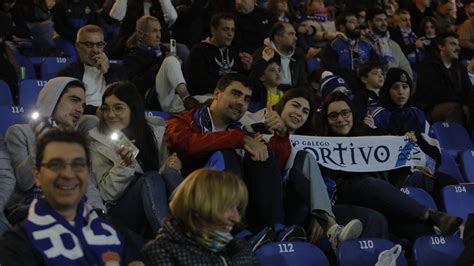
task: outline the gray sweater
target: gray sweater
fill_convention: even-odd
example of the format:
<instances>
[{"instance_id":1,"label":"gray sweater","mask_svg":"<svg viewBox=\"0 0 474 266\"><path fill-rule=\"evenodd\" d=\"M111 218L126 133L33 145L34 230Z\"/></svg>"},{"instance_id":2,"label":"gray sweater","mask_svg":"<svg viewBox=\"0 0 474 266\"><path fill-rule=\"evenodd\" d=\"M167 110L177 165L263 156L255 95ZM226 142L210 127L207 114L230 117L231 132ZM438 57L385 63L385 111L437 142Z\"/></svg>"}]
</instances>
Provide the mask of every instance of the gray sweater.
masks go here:
<instances>
[{"instance_id":1,"label":"gray sweater","mask_svg":"<svg viewBox=\"0 0 474 266\"><path fill-rule=\"evenodd\" d=\"M35 184L34 178L32 172L33 166L35 165L36 155L35 149L36 139L32 125L28 124L16 124L9 128L6 135L5 142L10 155L11 161L16 179L16 185L12 196L8 204L9 207L14 205L23 200L28 196L28 192L32 189ZM90 180L86 193L87 201L95 208L106 209L101 199L98 191L95 185L95 178L92 174ZM86 134L91 127L96 124L97 120L94 116L83 116L78 124L78 130Z\"/></svg>"}]
</instances>

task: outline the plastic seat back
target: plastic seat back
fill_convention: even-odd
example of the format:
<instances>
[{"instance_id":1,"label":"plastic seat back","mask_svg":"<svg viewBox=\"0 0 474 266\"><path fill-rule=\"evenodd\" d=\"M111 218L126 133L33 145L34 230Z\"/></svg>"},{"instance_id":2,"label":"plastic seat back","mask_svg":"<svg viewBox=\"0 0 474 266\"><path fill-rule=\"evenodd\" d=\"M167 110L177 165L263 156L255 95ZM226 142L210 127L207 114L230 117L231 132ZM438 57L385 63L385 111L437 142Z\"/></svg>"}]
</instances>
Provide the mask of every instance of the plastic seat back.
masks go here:
<instances>
[{"instance_id":1,"label":"plastic seat back","mask_svg":"<svg viewBox=\"0 0 474 266\"><path fill-rule=\"evenodd\" d=\"M315 245L305 242L274 242L263 245L263 246L256 250L256 256L262 266L287 265L310 266L314 265L323 266L329 266L329 263L324 253Z\"/></svg>"},{"instance_id":2,"label":"plastic seat back","mask_svg":"<svg viewBox=\"0 0 474 266\"><path fill-rule=\"evenodd\" d=\"M413 246L413 254L416 266L430 266L435 265L452 266L456 265L456 261L460 254L464 248L463 241L457 236L440 236L433 235L429 236L425 236L418 238L415 242Z\"/></svg>"}]
</instances>

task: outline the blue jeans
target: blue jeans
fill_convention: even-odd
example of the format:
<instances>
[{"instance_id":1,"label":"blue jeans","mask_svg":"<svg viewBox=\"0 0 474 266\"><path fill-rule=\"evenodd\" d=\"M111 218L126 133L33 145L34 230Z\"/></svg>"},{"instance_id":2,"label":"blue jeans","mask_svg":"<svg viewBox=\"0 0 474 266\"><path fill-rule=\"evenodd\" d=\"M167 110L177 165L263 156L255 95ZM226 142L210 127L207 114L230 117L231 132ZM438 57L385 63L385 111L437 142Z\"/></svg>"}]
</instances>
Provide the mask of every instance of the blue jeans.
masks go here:
<instances>
[{"instance_id":1,"label":"blue jeans","mask_svg":"<svg viewBox=\"0 0 474 266\"><path fill-rule=\"evenodd\" d=\"M173 169L162 173L161 175L155 171L150 171L137 178L135 182L131 184L125 193L109 211L113 219L119 221L132 230L142 235L146 233L147 229L151 229L153 236L157 232L163 219L169 217L168 197L174 188L182 179L181 174Z\"/></svg>"}]
</instances>

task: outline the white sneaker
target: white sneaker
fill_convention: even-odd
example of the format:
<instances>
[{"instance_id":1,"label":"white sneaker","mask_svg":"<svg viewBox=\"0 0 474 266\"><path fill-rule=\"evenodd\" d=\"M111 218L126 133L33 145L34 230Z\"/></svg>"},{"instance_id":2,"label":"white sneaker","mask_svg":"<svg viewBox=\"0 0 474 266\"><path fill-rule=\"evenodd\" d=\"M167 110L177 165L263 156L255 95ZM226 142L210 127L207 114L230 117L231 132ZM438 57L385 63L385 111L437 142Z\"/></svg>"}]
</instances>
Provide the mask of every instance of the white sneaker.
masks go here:
<instances>
[{"instance_id":1,"label":"white sneaker","mask_svg":"<svg viewBox=\"0 0 474 266\"><path fill-rule=\"evenodd\" d=\"M353 219L348 223L344 226L338 225L339 224L334 225L328 230L327 235L331 244L332 249L333 249L335 253L339 245L342 241L358 238L361 234L363 229L361 221L357 219Z\"/></svg>"}]
</instances>

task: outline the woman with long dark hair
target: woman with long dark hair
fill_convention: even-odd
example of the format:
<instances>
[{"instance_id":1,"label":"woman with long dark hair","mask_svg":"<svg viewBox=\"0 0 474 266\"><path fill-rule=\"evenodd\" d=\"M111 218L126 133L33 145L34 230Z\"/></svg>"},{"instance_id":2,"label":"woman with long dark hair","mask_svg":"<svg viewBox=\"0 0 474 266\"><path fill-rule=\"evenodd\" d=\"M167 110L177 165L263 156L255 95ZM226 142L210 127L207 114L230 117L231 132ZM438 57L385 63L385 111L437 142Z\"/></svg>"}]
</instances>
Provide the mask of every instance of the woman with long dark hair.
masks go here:
<instances>
[{"instance_id":1,"label":"woman with long dark hair","mask_svg":"<svg viewBox=\"0 0 474 266\"><path fill-rule=\"evenodd\" d=\"M168 157L167 151L163 138L165 127L164 121L157 117L145 118L143 102L133 84L128 82L118 82L109 86L103 95L100 111L100 121L97 127L90 131L91 143L92 163L100 193L107 206L112 217L122 222L134 231L143 234L152 231L152 237L156 233L162 220L167 217L169 212L167 199L172 191L182 179L180 172L181 162L175 154ZM116 137L130 140L117 145L111 137L114 132ZM137 155L133 145L139 150Z\"/></svg>"},{"instance_id":2,"label":"woman with long dark hair","mask_svg":"<svg viewBox=\"0 0 474 266\"><path fill-rule=\"evenodd\" d=\"M445 213L423 206L413 199L406 195L383 179L383 172L362 173L330 170L330 175L337 185L338 197L337 203L346 204L352 204L371 208L377 210L386 216L387 220L393 225L408 224L425 224L429 226L420 227L416 230L410 230L404 237L415 238L421 233L429 234L433 233L431 225L437 225L445 236L454 233L462 222L460 217L449 216ZM322 128L323 136L353 137L370 134L369 128L364 126L359 120L352 103L344 94L336 92L328 96L321 106ZM424 232L419 228L424 228Z\"/></svg>"}]
</instances>

